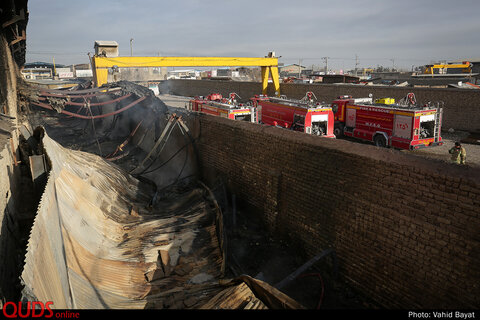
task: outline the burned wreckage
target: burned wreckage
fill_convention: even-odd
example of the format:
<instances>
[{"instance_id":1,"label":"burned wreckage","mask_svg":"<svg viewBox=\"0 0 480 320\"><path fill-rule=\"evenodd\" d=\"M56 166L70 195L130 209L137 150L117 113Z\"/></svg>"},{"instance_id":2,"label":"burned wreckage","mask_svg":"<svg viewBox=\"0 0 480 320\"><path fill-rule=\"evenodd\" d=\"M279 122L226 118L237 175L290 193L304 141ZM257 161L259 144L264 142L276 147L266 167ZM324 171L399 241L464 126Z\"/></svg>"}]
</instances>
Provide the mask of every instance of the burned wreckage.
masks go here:
<instances>
[{"instance_id":1,"label":"burned wreckage","mask_svg":"<svg viewBox=\"0 0 480 320\"><path fill-rule=\"evenodd\" d=\"M96 88L78 86L67 90L36 87L25 84L19 89L25 120L19 129L22 135L21 148L35 159L37 165L32 166L33 177L37 177L35 183L44 188L30 234L21 280L23 285L22 297L27 300L53 301L53 308L93 309L114 308L236 309L303 308L300 304L267 283L246 275L226 277L226 255L224 218L213 193L199 178L195 144L195 119L188 111L168 107L147 88L128 82L116 82Z\"/></svg>"}]
</instances>

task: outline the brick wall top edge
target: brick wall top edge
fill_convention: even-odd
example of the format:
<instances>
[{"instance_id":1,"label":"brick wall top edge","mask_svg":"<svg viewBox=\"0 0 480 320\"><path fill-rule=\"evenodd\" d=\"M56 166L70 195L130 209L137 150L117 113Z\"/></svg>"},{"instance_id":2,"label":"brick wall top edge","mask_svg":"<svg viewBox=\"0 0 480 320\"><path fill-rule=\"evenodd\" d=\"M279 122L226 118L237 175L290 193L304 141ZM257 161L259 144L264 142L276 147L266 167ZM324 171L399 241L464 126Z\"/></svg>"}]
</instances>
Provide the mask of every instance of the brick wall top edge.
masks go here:
<instances>
[{"instance_id":1,"label":"brick wall top edge","mask_svg":"<svg viewBox=\"0 0 480 320\"><path fill-rule=\"evenodd\" d=\"M301 85L308 86L312 86L336 88L343 88L347 89L350 88L366 89L370 88L375 89L394 90L401 91L406 91L410 92L415 91L436 91L453 92L466 93L474 95L480 96L480 90L465 89L459 88L441 88L419 87L397 87L393 86L371 85L355 85L333 84L329 84L315 83L313 84L281 84L281 86L297 86Z\"/></svg>"},{"instance_id":2,"label":"brick wall top edge","mask_svg":"<svg viewBox=\"0 0 480 320\"><path fill-rule=\"evenodd\" d=\"M426 92L430 91L437 92L446 92L450 93L454 92L464 94L468 94L473 96L480 97L480 90L467 89L457 88L440 88L418 87L398 87L392 86L370 85L366 86L358 85L330 84L317 83L311 84L302 84L280 83L281 87L300 87L302 86L306 88L311 87L320 87L342 89L358 89L365 90L369 88L377 90L392 90L402 92L412 92L419 91ZM235 83L235 81L227 80L203 80L181 79L171 79L166 81L185 83L197 83L201 82L212 83ZM244 84L248 84L257 85L261 87L261 82L250 82L246 81L240 83ZM273 85L269 84L269 88Z\"/></svg>"},{"instance_id":3,"label":"brick wall top edge","mask_svg":"<svg viewBox=\"0 0 480 320\"><path fill-rule=\"evenodd\" d=\"M309 91L313 91L319 100L329 103L340 95L351 95L355 97L365 97L372 93L374 98L391 97L399 100L411 92L415 94L419 104L443 102L445 107L445 124L453 129L474 131L480 129L476 124L480 115L480 90L449 88L413 88L407 87L373 86L332 84L280 84L280 91L289 98L300 99ZM166 80L172 93L184 96L207 95L211 93L220 93L224 95L235 92L241 96L240 101L245 103L253 96L262 92L261 82L243 82L223 80L173 80ZM269 95L273 95L275 90L270 83L267 90ZM474 108L464 112L460 111L466 108Z\"/></svg>"},{"instance_id":4,"label":"brick wall top edge","mask_svg":"<svg viewBox=\"0 0 480 320\"><path fill-rule=\"evenodd\" d=\"M380 148L370 145L362 144L345 140L324 138L319 137L274 127L241 121L236 121L200 113L196 113L200 118L229 127L248 131L254 134L259 134L272 136L293 143L313 147L317 147L342 153L349 154L377 161L388 162L396 165L413 167L424 172L429 172L435 176L455 178L459 178L471 181L475 184L480 184L480 169L466 166L460 166L448 163L435 159L426 159L413 155L402 153L399 150Z\"/></svg>"}]
</instances>

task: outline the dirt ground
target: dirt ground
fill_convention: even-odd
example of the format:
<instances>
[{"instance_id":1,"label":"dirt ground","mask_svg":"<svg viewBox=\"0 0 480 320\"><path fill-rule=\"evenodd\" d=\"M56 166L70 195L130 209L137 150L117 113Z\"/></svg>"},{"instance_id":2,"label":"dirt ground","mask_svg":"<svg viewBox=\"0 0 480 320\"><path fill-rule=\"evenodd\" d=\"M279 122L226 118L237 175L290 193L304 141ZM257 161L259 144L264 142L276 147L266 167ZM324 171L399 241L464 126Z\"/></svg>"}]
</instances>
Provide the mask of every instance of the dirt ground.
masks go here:
<instances>
[{"instance_id":1,"label":"dirt ground","mask_svg":"<svg viewBox=\"0 0 480 320\"><path fill-rule=\"evenodd\" d=\"M167 94L163 94L156 96L161 100L167 105L171 107L180 108L187 108L189 100L191 99L191 97L179 96Z\"/></svg>"},{"instance_id":2,"label":"dirt ground","mask_svg":"<svg viewBox=\"0 0 480 320\"><path fill-rule=\"evenodd\" d=\"M454 132L442 131L442 138L445 143L441 146L420 150L412 151L401 151L419 156L443 160L449 163L450 159L449 149L453 147L456 141L459 141L465 149L467 154L466 163L469 166L480 168L480 134L477 134L464 131L456 131Z\"/></svg>"}]
</instances>

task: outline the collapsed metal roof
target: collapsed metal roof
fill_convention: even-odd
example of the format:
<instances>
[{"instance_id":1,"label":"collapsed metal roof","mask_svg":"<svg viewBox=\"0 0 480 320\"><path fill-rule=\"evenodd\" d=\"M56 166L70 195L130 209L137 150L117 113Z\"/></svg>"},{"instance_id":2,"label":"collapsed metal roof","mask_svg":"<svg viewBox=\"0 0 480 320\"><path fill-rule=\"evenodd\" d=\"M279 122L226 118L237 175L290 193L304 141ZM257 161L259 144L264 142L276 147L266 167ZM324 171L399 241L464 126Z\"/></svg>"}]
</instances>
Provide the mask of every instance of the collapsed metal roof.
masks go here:
<instances>
[{"instance_id":1,"label":"collapsed metal roof","mask_svg":"<svg viewBox=\"0 0 480 320\"><path fill-rule=\"evenodd\" d=\"M303 308L300 304L268 284L248 276L231 279L225 279L225 256L224 233L222 214L212 193L196 177L196 159L192 156L193 140L185 139L188 129L181 120L183 111L168 108L146 88L127 82L120 82L93 89L78 87L73 90L55 90L28 86L21 89L21 95L31 109L27 113L32 128L22 127L21 131L26 141L34 144L33 149L44 151L44 169L49 175L31 233L22 276L24 287L23 295L27 300L54 301L54 308L177 308L227 308ZM176 158L183 153L185 158Z\"/></svg>"},{"instance_id":2,"label":"collapsed metal roof","mask_svg":"<svg viewBox=\"0 0 480 320\"><path fill-rule=\"evenodd\" d=\"M22 277L28 292L41 301L54 301L56 308L143 308L147 306L164 307L171 305L169 299L177 303L181 300L186 307L196 307L208 301L211 296L221 291L218 282L224 268L221 248L216 235L216 221L222 218L205 189L195 188L174 194L151 205L156 190L150 185L142 183L102 158L89 153L69 150L62 147L45 134L43 144L51 164L50 176L41 201L30 238L25 267ZM182 296L177 302L176 295Z\"/></svg>"}]
</instances>

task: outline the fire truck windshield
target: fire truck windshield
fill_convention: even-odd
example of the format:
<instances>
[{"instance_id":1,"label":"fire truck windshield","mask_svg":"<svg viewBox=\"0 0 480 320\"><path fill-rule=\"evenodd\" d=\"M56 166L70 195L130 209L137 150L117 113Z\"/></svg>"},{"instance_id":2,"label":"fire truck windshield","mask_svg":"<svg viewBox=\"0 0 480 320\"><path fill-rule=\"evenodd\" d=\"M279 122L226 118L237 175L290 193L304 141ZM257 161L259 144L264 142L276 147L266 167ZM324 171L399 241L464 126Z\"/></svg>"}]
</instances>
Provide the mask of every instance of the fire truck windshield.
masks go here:
<instances>
[{"instance_id":1,"label":"fire truck windshield","mask_svg":"<svg viewBox=\"0 0 480 320\"><path fill-rule=\"evenodd\" d=\"M331 107L332 107L332 112L335 113L338 111L338 104L334 103Z\"/></svg>"}]
</instances>

